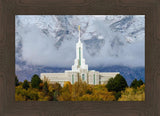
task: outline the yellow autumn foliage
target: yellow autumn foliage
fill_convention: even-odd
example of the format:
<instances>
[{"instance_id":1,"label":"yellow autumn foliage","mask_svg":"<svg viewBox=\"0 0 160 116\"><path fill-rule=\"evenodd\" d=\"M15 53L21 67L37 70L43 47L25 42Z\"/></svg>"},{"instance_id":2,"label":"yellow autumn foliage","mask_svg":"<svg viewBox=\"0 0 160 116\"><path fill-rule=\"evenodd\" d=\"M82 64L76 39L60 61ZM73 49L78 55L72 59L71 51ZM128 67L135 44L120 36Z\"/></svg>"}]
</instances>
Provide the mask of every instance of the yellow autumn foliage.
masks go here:
<instances>
[{"instance_id":1,"label":"yellow autumn foliage","mask_svg":"<svg viewBox=\"0 0 160 116\"><path fill-rule=\"evenodd\" d=\"M16 86L15 93L15 100L18 101L116 101L116 99L115 97L117 93L113 92L109 92L105 86L106 85L94 85L88 84L85 82L81 80L78 81L73 84L72 84L69 82L65 82L63 87L59 86L61 85L57 83L52 84L48 84L48 90L46 94L41 88L43 88L44 84L45 83L40 83L40 85L38 86L42 87L38 89L30 87L26 90L27 89L23 89L22 84L18 84L20 85ZM144 101L145 97L145 86L143 83L143 85L137 88L137 89L127 87L124 91L121 91L121 97L117 100L120 101Z\"/></svg>"},{"instance_id":2,"label":"yellow autumn foliage","mask_svg":"<svg viewBox=\"0 0 160 116\"><path fill-rule=\"evenodd\" d=\"M145 99L145 85L144 84L142 85L136 89L132 88L126 88L124 92L123 90L121 97L117 100L120 101L144 101Z\"/></svg>"},{"instance_id":3,"label":"yellow autumn foliage","mask_svg":"<svg viewBox=\"0 0 160 116\"><path fill-rule=\"evenodd\" d=\"M15 100L18 101L25 101L26 97L25 99L25 96L22 96L21 94L15 94Z\"/></svg>"},{"instance_id":4,"label":"yellow autumn foliage","mask_svg":"<svg viewBox=\"0 0 160 116\"><path fill-rule=\"evenodd\" d=\"M112 92L108 92L107 88L103 85L90 85L85 82L84 83L81 79L79 82L75 82L72 86L70 83L66 83L62 89L60 96L58 98L59 101L111 101L115 100L115 98Z\"/></svg>"}]
</instances>

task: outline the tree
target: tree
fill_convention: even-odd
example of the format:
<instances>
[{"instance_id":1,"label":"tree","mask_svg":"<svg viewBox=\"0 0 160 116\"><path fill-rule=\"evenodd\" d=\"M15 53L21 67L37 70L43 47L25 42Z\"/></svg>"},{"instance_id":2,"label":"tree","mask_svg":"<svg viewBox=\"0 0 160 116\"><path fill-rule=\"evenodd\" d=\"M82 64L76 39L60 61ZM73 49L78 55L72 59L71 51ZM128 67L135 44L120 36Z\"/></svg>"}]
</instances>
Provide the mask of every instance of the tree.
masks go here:
<instances>
[{"instance_id":1,"label":"tree","mask_svg":"<svg viewBox=\"0 0 160 116\"><path fill-rule=\"evenodd\" d=\"M125 79L122 75L118 74L114 77L116 78L113 78L109 79L108 83L106 85L106 89L107 87L108 91L113 91L118 92L124 90L125 90L126 87L128 87L127 83Z\"/></svg>"},{"instance_id":2,"label":"tree","mask_svg":"<svg viewBox=\"0 0 160 116\"><path fill-rule=\"evenodd\" d=\"M15 78L15 86L18 86L19 85L19 81L16 75Z\"/></svg>"},{"instance_id":3,"label":"tree","mask_svg":"<svg viewBox=\"0 0 160 116\"><path fill-rule=\"evenodd\" d=\"M39 84L42 82L38 75L35 74L35 76L34 74L31 80L31 84L32 88L35 88L39 89Z\"/></svg>"},{"instance_id":4,"label":"tree","mask_svg":"<svg viewBox=\"0 0 160 116\"><path fill-rule=\"evenodd\" d=\"M122 90L125 90L126 87L128 87L127 83L124 77L119 74L118 73L114 79L115 85L115 91L118 92Z\"/></svg>"},{"instance_id":5,"label":"tree","mask_svg":"<svg viewBox=\"0 0 160 116\"><path fill-rule=\"evenodd\" d=\"M30 90L29 88L26 92L26 98L29 98L26 100L30 100L37 101L39 97L38 96L38 91L35 89L30 88Z\"/></svg>"},{"instance_id":6,"label":"tree","mask_svg":"<svg viewBox=\"0 0 160 116\"><path fill-rule=\"evenodd\" d=\"M114 95L117 101L121 96L121 91L117 92L115 92Z\"/></svg>"},{"instance_id":7,"label":"tree","mask_svg":"<svg viewBox=\"0 0 160 116\"><path fill-rule=\"evenodd\" d=\"M138 82L137 79L134 79L131 84L130 87L137 89L135 88L139 87L144 84L142 80L140 79Z\"/></svg>"},{"instance_id":8,"label":"tree","mask_svg":"<svg viewBox=\"0 0 160 116\"><path fill-rule=\"evenodd\" d=\"M48 83L46 82L44 82L43 90L46 95L49 91L48 88Z\"/></svg>"},{"instance_id":9,"label":"tree","mask_svg":"<svg viewBox=\"0 0 160 116\"><path fill-rule=\"evenodd\" d=\"M57 99L61 92L60 92L62 88L60 84L58 83L54 83L53 86L53 90L54 92L53 97L53 101L58 101L58 99Z\"/></svg>"},{"instance_id":10,"label":"tree","mask_svg":"<svg viewBox=\"0 0 160 116\"><path fill-rule=\"evenodd\" d=\"M130 87L134 88L138 88L137 87L138 82L137 79L134 79L131 84Z\"/></svg>"},{"instance_id":11,"label":"tree","mask_svg":"<svg viewBox=\"0 0 160 116\"><path fill-rule=\"evenodd\" d=\"M113 77L112 79L111 77L106 85L106 89L107 87L108 91L113 91L115 86L115 83Z\"/></svg>"},{"instance_id":12,"label":"tree","mask_svg":"<svg viewBox=\"0 0 160 116\"><path fill-rule=\"evenodd\" d=\"M40 83L39 85L39 89L42 90L44 85L44 83Z\"/></svg>"},{"instance_id":13,"label":"tree","mask_svg":"<svg viewBox=\"0 0 160 116\"><path fill-rule=\"evenodd\" d=\"M61 94L58 98L59 101L71 101L72 95L71 96L72 90L72 86L70 82L68 80L66 83L65 81L63 88L61 90Z\"/></svg>"},{"instance_id":14,"label":"tree","mask_svg":"<svg viewBox=\"0 0 160 116\"><path fill-rule=\"evenodd\" d=\"M29 84L27 80L24 80L24 82L22 86L23 88L27 90L29 88Z\"/></svg>"},{"instance_id":15,"label":"tree","mask_svg":"<svg viewBox=\"0 0 160 116\"><path fill-rule=\"evenodd\" d=\"M138 82L138 87L139 87L144 84L142 80L140 79Z\"/></svg>"}]
</instances>

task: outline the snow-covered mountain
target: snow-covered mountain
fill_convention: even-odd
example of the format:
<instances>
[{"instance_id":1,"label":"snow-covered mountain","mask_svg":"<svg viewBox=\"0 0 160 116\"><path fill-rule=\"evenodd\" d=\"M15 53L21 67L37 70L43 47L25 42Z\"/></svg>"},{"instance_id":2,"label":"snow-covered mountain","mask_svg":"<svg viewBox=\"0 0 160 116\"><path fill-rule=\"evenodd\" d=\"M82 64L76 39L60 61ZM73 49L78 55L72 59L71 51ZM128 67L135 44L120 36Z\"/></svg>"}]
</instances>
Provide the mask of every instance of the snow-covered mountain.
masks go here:
<instances>
[{"instance_id":1,"label":"snow-covered mountain","mask_svg":"<svg viewBox=\"0 0 160 116\"><path fill-rule=\"evenodd\" d=\"M145 23L144 16L140 15L108 15L104 16L100 15L17 15L16 18L16 66L16 75L20 75L21 80L31 77L27 77L27 72L34 73L38 70L37 72L43 71L45 67L49 67L70 68L73 63L75 56L75 45L78 39L78 25L82 26L81 27L81 40L84 46L84 56L89 67L97 67L101 66L105 67L117 65L121 66L134 67L144 67L144 38L145 33L144 31L145 27ZM50 72L54 72L54 70L50 70Z\"/></svg>"}]
</instances>

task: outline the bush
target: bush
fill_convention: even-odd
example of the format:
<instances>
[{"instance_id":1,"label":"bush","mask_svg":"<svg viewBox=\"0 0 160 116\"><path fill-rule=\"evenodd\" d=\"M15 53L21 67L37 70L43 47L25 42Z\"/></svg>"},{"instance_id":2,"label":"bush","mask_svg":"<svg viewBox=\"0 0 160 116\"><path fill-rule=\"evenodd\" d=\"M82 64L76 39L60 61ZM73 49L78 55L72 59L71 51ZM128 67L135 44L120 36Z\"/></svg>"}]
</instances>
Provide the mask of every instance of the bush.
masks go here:
<instances>
[{"instance_id":1,"label":"bush","mask_svg":"<svg viewBox=\"0 0 160 116\"><path fill-rule=\"evenodd\" d=\"M22 86L23 88L27 90L29 88L29 84L27 80L24 80L24 82Z\"/></svg>"},{"instance_id":2,"label":"bush","mask_svg":"<svg viewBox=\"0 0 160 116\"><path fill-rule=\"evenodd\" d=\"M25 96L23 96L20 94L15 94L15 101L25 101L26 100Z\"/></svg>"},{"instance_id":3,"label":"bush","mask_svg":"<svg viewBox=\"0 0 160 116\"><path fill-rule=\"evenodd\" d=\"M35 74L35 76L34 74L31 80L31 84L32 88L35 88L39 89L39 84L42 82L38 75Z\"/></svg>"},{"instance_id":4,"label":"bush","mask_svg":"<svg viewBox=\"0 0 160 116\"><path fill-rule=\"evenodd\" d=\"M38 96L38 91L35 89L30 89L32 88L28 89L28 91L26 92L28 100L30 100L37 101L39 97Z\"/></svg>"}]
</instances>

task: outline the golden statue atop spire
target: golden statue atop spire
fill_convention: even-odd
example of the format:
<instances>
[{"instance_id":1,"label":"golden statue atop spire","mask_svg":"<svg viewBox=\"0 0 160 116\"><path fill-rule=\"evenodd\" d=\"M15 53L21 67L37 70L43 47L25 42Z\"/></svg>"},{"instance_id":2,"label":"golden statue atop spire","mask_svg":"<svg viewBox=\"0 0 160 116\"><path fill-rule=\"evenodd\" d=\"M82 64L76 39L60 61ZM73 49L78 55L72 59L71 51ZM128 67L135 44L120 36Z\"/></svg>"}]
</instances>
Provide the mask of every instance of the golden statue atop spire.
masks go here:
<instances>
[{"instance_id":1,"label":"golden statue atop spire","mask_svg":"<svg viewBox=\"0 0 160 116\"><path fill-rule=\"evenodd\" d=\"M79 24L78 29L80 32L80 26Z\"/></svg>"}]
</instances>

